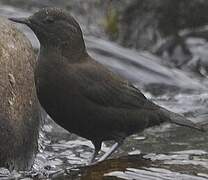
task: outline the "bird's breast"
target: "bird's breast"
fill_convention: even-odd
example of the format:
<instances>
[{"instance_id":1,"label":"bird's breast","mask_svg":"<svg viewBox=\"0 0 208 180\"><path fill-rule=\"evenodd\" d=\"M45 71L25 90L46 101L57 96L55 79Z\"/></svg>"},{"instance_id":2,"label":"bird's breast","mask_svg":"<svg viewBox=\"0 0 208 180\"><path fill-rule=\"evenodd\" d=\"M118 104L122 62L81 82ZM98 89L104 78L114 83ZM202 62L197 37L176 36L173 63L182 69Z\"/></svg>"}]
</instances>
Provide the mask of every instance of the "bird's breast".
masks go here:
<instances>
[{"instance_id":1,"label":"bird's breast","mask_svg":"<svg viewBox=\"0 0 208 180\"><path fill-rule=\"evenodd\" d=\"M87 122L90 117L89 112L86 107L89 107L89 105L85 98L82 97L79 93L79 89L77 85L76 80L72 77L73 75L63 69L56 68L52 66L48 67L46 66L44 67L39 67L36 73L36 82L37 94L40 102L43 107L46 111L56 123L60 125L69 131L74 133L79 134L79 128L83 126L84 127L88 125Z\"/></svg>"}]
</instances>

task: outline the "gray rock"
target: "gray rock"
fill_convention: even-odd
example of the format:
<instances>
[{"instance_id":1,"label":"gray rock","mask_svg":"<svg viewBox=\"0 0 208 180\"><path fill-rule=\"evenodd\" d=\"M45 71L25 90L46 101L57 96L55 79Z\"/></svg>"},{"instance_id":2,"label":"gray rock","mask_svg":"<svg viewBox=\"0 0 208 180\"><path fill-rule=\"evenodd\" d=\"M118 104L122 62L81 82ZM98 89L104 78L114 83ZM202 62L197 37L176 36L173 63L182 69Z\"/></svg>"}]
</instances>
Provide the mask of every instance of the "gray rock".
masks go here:
<instances>
[{"instance_id":1,"label":"gray rock","mask_svg":"<svg viewBox=\"0 0 208 180\"><path fill-rule=\"evenodd\" d=\"M0 165L12 169L25 169L30 167L33 161L33 158L38 148L37 139L38 141L39 119L40 110L36 94L34 82L34 72L35 60L36 58L31 45L27 39L22 33L18 31L12 23L5 19L0 17Z\"/></svg>"}]
</instances>

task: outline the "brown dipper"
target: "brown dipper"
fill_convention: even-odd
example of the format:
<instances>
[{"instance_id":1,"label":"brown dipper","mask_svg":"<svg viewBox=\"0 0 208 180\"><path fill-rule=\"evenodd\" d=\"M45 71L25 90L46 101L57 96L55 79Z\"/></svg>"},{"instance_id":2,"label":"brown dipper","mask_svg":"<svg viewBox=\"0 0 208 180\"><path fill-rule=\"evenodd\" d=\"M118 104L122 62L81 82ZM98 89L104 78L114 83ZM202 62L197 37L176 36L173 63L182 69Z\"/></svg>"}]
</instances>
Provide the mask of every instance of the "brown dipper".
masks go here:
<instances>
[{"instance_id":1,"label":"brown dipper","mask_svg":"<svg viewBox=\"0 0 208 180\"><path fill-rule=\"evenodd\" d=\"M101 148L102 141L113 140L116 142L109 151L97 161L102 161L113 153L122 143L125 138L130 135L142 131L146 128L160 124L164 122L169 122L200 130L204 129L188 120L183 116L169 111L157 105L150 101L136 88L127 81L118 76L90 57L86 50L81 29L79 25L73 17L67 12L58 8L45 8L28 18L10 18L10 20L28 25L36 35L41 44L39 57L35 73L35 78L38 97L41 104L48 114L60 125L69 131L92 141L95 148L92 160L93 162Z\"/></svg>"}]
</instances>

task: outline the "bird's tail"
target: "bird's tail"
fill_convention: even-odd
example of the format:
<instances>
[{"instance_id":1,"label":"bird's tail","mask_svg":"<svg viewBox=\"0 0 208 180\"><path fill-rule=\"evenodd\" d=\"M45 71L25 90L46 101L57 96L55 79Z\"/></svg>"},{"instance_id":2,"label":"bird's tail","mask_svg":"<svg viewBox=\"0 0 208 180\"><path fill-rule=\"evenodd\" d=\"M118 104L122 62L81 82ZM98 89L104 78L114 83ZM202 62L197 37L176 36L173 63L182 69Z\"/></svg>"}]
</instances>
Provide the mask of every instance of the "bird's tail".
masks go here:
<instances>
[{"instance_id":1,"label":"bird's tail","mask_svg":"<svg viewBox=\"0 0 208 180\"><path fill-rule=\"evenodd\" d=\"M188 119L186 118L182 115L180 115L176 113L169 111L163 108L161 108L162 113L168 118L170 122L178 125L187 127L191 128L201 131L203 131L204 133L205 129L201 125L194 123Z\"/></svg>"}]
</instances>

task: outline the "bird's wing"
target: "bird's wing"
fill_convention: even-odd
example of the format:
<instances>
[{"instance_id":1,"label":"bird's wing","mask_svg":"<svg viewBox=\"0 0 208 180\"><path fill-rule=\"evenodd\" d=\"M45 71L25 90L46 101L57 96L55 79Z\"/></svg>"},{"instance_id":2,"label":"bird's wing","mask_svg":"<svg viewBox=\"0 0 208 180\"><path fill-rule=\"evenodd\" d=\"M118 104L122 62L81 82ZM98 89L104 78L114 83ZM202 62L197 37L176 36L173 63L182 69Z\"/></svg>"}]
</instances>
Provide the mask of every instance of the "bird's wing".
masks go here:
<instances>
[{"instance_id":1,"label":"bird's wing","mask_svg":"<svg viewBox=\"0 0 208 180\"><path fill-rule=\"evenodd\" d=\"M78 80L80 88L79 90L82 96L95 103L104 106L109 106L118 108L122 108L135 109L142 108L155 109L157 106L148 100L146 98L140 91L127 81L125 81L111 72L100 64L95 62L89 62L84 64L77 68L76 77L80 78Z\"/></svg>"}]
</instances>

